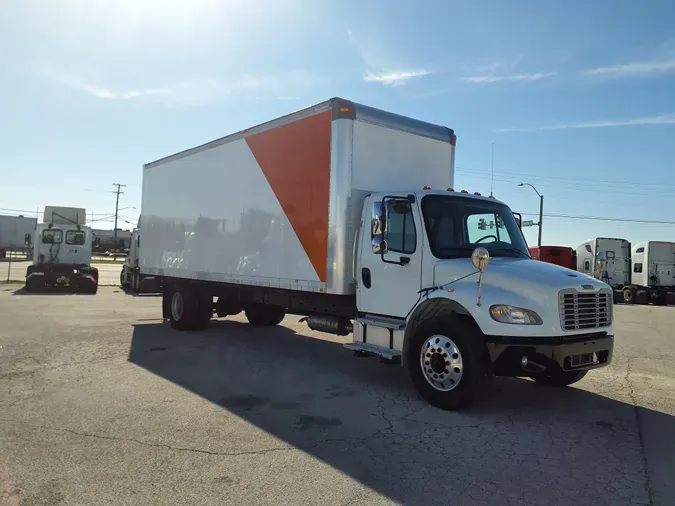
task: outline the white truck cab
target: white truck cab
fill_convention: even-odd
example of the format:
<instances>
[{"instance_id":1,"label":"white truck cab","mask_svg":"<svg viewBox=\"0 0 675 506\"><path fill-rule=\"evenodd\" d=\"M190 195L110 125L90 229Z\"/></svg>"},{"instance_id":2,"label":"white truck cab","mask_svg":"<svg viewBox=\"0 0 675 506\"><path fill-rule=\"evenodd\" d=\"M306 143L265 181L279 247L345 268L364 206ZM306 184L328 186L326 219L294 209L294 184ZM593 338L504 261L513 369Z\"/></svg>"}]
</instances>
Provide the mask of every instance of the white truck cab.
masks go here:
<instances>
[{"instance_id":1,"label":"white truck cab","mask_svg":"<svg viewBox=\"0 0 675 506\"><path fill-rule=\"evenodd\" d=\"M43 222L36 225L32 264L28 267L26 275L26 290L34 291L47 287L64 287L88 293L96 293L98 285L98 269L91 267L92 249L92 230L85 225L86 211L80 208L45 206Z\"/></svg>"},{"instance_id":2,"label":"white truck cab","mask_svg":"<svg viewBox=\"0 0 675 506\"><path fill-rule=\"evenodd\" d=\"M532 259L518 223L509 207L496 199L458 192L425 190L420 192L392 192L368 195L364 206L354 272L357 283L357 306L360 316L354 324L354 343L346 347L391 358L399 356L405 361L419 390L433 404L445 407L461 402L456 395L449 395L462 380L464 373L484 363L495 375L530 376L539 382L555 385L566 385L582 379L587 370L609 364L613 350L612 317L612 290L607 284L582 273Z\"/></svg>"},{"instance_id":3,"label":"white truck cab","mask_svg":"<svg viewBox=\"0 0 675 506\"><path fill-rule=\"evenodd\" d=\"M155 292L162 288L156 277L142 273L139 264L141 241L140 232L140 228L136 228L131 233L129 250L120 274L120 286L126 290L137 294Z\"/></svg>"}]
</instances>

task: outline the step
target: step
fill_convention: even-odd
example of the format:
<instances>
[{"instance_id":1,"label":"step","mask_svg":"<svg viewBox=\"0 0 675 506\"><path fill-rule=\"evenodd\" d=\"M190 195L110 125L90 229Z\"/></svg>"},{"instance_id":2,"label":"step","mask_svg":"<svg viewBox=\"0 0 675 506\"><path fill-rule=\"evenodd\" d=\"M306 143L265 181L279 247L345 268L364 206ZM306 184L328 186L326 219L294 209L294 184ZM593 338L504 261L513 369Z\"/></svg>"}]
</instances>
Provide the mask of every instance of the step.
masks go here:
<instances>
[{"instance_id":1,"label":"step","mask_svg":"<svg viewBox=\"0 0 675 506\"><path fill-rule=\"evenodd\" d=\"M356 342L354 343L348 343L343 345L344 348L354 351L360 352L371 353L382 357L390 360L401 356L401 352L396 350L391 349L367 343Z\"/></svg>"},{"instance_id":2,"label":"step","mask_svg":"<svg viewBox=\"0 0 675 506\"><path fill-rule=\"evenodd\" d=\"M366 317L357 318L357 322L363 325L371 325L379 327L388 328L395 330L400 330L406 327L406 321L403 319L394 318L377 316L364 316Z\"/></svg>"}]
</instances>

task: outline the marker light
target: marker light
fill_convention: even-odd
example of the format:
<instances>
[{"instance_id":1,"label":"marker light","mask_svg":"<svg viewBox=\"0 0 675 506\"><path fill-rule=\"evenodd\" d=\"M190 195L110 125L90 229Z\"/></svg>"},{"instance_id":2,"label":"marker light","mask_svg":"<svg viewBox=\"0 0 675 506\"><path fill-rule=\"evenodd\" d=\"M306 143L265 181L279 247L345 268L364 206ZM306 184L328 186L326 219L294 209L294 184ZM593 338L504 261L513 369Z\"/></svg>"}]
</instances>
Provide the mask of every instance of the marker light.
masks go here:
<instances>
[{"instance_id":1,"label":"marker light","mask_svg":"<svg viewBox=\"0 0 675 506\"><path fill-rule=\"evenodd\" d=\"M429 186L424 186L423 189L425 190L429 190L432 188Z\"/></svg>"},{"instance_id":2,"label":"marker light","mask_svg":"<svg viewBox=\"0 0 675 506\"><path fill-rule=\"evenodd\" d=\"M452 192L454 192L454 188L449 187L448 186L447 191Z\"/></svg>"},{"instance_id":3,"label":"marker light","mask_svg":"<svg viewBox=\"0 0 675 506\"><path fill-rule=\"evenodd\" d=\"M468 191L466 190L461 190L461 193L468 194Z\"/></svg>"}]
</instances>

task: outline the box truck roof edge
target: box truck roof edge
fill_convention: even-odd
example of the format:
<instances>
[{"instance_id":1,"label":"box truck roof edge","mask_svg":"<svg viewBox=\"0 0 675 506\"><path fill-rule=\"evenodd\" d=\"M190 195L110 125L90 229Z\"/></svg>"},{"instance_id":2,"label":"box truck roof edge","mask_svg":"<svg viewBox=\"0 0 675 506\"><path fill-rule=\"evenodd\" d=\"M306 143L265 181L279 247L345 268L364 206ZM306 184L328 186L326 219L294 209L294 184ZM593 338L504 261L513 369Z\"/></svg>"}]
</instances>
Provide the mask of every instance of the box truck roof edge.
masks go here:
<instances>
[{"instance_id":1,"label":"box truck roof edge","mask_svg":"<svg viewBox=\"0 0 675 506\"><path fill-rule=\"evenodd\" d=\"M144 168L150 168L246 137L250 136L311 116L330 110L332 120L343 118L363 121L446 142L456 145L456 136L453 129L393 113L340 98L336 97L327 101L304 108L274 119L208 142L144 164Z\"/></svg>"}]
</instances>

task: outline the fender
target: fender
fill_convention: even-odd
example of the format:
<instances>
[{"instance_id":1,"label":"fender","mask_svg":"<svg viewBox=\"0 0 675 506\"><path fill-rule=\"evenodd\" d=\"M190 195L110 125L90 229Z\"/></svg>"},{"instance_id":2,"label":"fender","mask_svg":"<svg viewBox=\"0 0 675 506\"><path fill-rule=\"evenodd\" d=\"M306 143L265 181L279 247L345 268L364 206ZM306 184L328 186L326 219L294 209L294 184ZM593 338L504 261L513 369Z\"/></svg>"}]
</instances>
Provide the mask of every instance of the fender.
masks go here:
<instances>
[{"instance_id":1,"label":"fender","mask_svg":"<svg viewBox=\"0 0 675 506\"><path fill-rule=\"evenodd\" d=\"M405 358L407 355L410 338L420 322L427 320L452 314L462 315L467 318L470 318L478 327L477 323L469 311L460 303L446 296L444 292L430 295L421 299L417 306L411 313L407 322L404 337L401 364L405 365Z\"/></svg>"}]
</instances>

